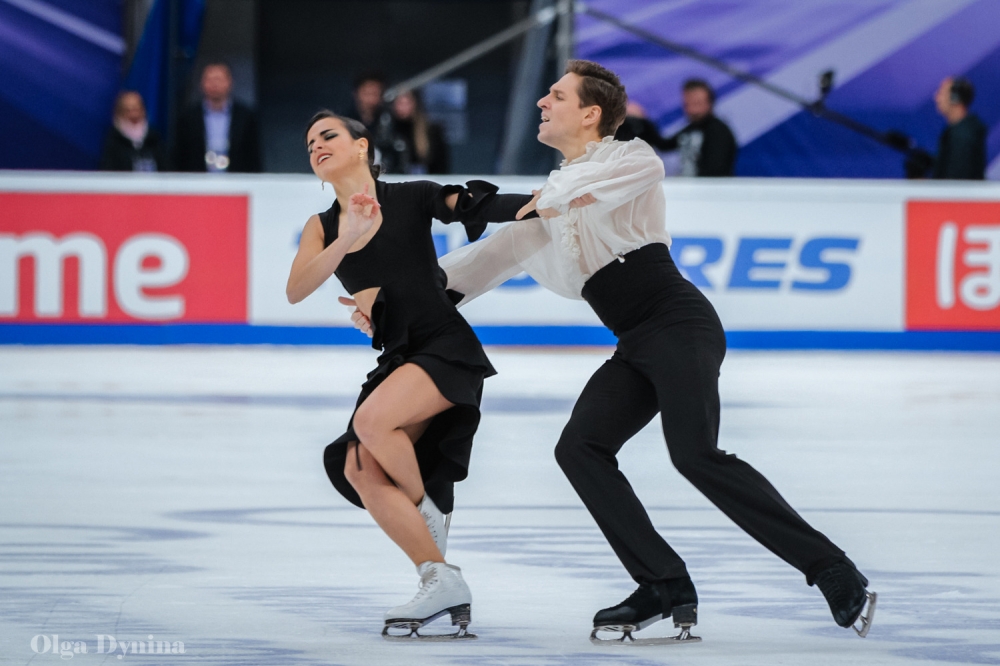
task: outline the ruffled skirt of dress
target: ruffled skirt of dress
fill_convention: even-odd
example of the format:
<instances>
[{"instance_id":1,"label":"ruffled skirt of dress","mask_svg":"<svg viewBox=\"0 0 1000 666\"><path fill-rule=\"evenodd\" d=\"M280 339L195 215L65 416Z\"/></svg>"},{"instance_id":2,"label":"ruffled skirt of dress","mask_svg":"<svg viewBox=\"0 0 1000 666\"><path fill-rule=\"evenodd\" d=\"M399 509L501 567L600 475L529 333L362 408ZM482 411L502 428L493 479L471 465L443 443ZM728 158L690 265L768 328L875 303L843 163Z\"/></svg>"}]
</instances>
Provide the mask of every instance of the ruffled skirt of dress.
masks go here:
<instances>
[{"instance_id":1,"label":"ruffled skirt of dress","mask_svg":"<svg viewBox=\"0 0 1000 666\"><path fill-rule=\"evenodd\" d=\"M355 411L390 374L406 362L416 364L429 374L440 393L455 406L435 416L427 429L414 446L426 493L444 513L451 513L454 502L454 484L467 477L473 439L479 424L483 379L496 374L471 328L460 315L414 345L404 334L385 346L376 368L368 376L355 407ZM359 441L353 429L353 413L347 431L324 449L324 465L330 481L343 496L358 507L364 508L360 498L345 476L349 443ZM379 313L373 307L373 322ZM382 342L377 334L373 345ZM349 464L358 464L353 455Z\"/></svg>"}]
</instances>

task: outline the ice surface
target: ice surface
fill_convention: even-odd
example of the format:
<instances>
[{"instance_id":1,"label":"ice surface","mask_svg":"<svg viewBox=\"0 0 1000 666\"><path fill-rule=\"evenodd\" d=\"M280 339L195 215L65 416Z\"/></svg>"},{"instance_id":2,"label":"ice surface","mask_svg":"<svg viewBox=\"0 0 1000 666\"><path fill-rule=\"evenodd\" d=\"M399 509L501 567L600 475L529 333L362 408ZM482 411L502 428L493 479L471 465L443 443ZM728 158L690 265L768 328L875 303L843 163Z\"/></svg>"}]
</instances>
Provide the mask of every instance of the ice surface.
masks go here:
<instances>
[{"instance_id":1,"label":"ice surface","mask_svg":"<svg viewBox=\"0 0 1000 666\"><path fill-rule=\"evenodd\" d=\"M662 532L686 559L700 594L700 644L676 647L598 648L587 641L593 611L622 600L634 587L552 459L552 449L578 392L609 351L488 351L501 374L489 380L469 479L458 486L448 559L461 566L474 593L473 627L481 640L459 644L402 645L384 642L379 635L383 611L412 597L417 580L413 567L363 512L349 505L331 488L320 465L323 446L341 433L374 354L371 350L286 348L6 348L0 358L0 663L53 664L58 656L32 652L31 639L39 634L88 645L71 663L330 664L809 664L1000 663L1000 355L731 352L723 368L721 446L757 466L804 516L848 552L881 595L874 629L864 641L834 625L819 591L731 524L672 469L656 421L625 447L620 462ZM95 654L98 633L127 641L184 641L185 656ZM673 630L662 622L642 634L666 634Z\"/></svg>"}]
</instances>

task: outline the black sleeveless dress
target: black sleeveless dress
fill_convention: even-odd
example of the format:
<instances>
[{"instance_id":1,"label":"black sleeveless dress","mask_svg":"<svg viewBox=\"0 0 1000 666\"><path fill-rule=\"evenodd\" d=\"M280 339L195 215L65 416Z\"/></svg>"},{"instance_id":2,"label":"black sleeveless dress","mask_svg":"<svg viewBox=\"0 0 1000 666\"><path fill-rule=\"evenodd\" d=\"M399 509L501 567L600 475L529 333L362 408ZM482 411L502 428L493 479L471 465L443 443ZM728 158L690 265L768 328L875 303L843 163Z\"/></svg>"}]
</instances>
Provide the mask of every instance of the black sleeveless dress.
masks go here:
<instances>
[{"instance_id":1,"label":"black sleeveless dress","mask_svg":"<svg viewBox=\"0 0 1000 666\"><path fill-rule=\"evenodd\" d=\"M454 483L467 477L473 437L479 425L483 379L496 373L474 332L455 307L462 295L445 290L446 276L439 266L431 233L432 218L464 224L470 241L480 238L488 222L510 221L531 196L496 194L497 187L482 181L471 181L465 186L443 186L427 181L392 183L376 181L376 197L381 207L382 225L363 249L346 254L335 274L351 295L372 287L381 288L372 307L373 348L383 351L362 387L356 410L384 379L404 363L414 363L427 372L443 396L455 406L434 417L431 424L414 446L426 493L445 514L453 511ZM327 447L324 456L325 471L336 489L353 504L363 508L362 502L344 475L348 444L359 440L353 430L353 415L346 432ZM337 202L320 216L327 247L337 238L340 208ZM444 202L447 195L461 193L454 212Z\"/></svg>"}]
</instances>

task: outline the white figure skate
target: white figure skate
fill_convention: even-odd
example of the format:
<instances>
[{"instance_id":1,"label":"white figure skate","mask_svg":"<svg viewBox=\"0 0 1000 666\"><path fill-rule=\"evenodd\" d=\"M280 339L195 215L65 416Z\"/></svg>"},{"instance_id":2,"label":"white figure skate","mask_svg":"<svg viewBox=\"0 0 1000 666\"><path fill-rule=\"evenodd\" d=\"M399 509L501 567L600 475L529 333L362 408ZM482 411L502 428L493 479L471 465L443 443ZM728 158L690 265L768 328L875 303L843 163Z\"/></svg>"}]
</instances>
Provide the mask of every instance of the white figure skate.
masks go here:
<instances>
[{"instance_id":1,"label":"white figure skate","mask_svg":"<svg viewBox=\"0 0 1000 666\"><path fill-rule=\"evenodd\" d=\"M446 553L448 533L450 527L451 513L445 515L441 511L426 493L417 508L424 520L441 554L444 559Z\"/></svg>"},{"instance_id":2,"label":"white figure skate","mask_svg":"<svg viewBox=\"0 0 1000 666\"><path fill-rule=\"evenodd\" d=\"M461 571L458 567L444 563L424 562L417 568L421 576L419 591L411 602L391 609L385 613L385 623L382 635L386 640L417 640L434 641L476 639L477 635L467 632L471 619L471 592L461 576ZM444 614L451 614L451 625L460 627L457 632L443 635L421 635L418 630ZM402 630L407 633L389 633Z\"/></svg>"}]
</instances>

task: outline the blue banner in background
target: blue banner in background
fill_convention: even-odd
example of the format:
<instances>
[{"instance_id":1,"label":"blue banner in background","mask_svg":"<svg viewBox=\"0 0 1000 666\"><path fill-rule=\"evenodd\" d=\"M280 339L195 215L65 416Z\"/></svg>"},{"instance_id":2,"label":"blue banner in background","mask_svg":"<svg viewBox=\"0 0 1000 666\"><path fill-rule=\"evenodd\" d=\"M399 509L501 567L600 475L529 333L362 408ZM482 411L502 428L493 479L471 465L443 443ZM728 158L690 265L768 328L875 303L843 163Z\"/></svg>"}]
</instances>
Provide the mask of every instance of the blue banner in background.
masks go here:
<instances>
[{"instance_id":1,"label":"blue banner in background","mask_svg":"<svg viewBox=\"0 0 1000 666\"><path fill-rule=\"evenodd\" d=\"M196 53L201 31L205 0L157 0L147 18L142 35L123 85L123 89L134 90L141 94L146 104L149 124L168 136L169 106L171 102L169 60L172 49L171 9L176 8L179 13L176 39L183 59L178 61L177 82L187 81L188 66L193 60Z\"/></svg>"},{"instance_id":2,"label":"blue banner in background","mask_svg":"<svg viewBox=\"0 0 1000 666\"><path fill-rule=\"evenodd\" d=\"M0 168L30 168L91 169L97 166L105 133L111 122L112 108L120 79L121 59L126 47L122 37L122 0L0 0Z\"/></svg>"},{"instance_id":3,"label":"blue banner in background","mask_svg":"<svg viewBox=\"0 0 1000 666\"><path fill-rule=\"evenodd\" d=\"M147 17L141 37L122 88L139 92L145 103L149 125L163 134L169 114L169 82L170 2L166 0L156 0Z\"/></svg>"},{"instance_id":4,"label":"blue banner in background","mask_svg":"<svg viewBox=\"0 0 1000 666\"><path fill-rule=\"evenodd\" d=\"M993 179L1000 179L1000 21L1000 3L995 0L808 0L692 0L591 0L590 6L674 42L683 44L812 100L818 97L818 76L827 69L836 71L836 86L827 99L827 106L880 130L901 129L931 153L936 152L938 135L945 126L933 103L934 93L945 76L970 77L978 92L972 108L991 129L987 145ZM582 14L576 23L577 57L598 61L621 75L631 99L640 103L665 136L684 127L680 89L685 78L706 78L718 91L717 115L730 124L741 145L737 174L749 176L902 178L903 155L866 138L811 114L764 91Z\"/></svg>"},{"instance_id":5,"label":"blue banner in background","mask_svg":"<svg viewBox=\"0 0 1000 666\"><path fill-rule=\"evenodd\" d=\"M120 89L139 90L146 102L150 123L168 135L171 40L177 43L176 84L185 82L200 39L205 0L155 0L127 76L123 78L122 59L126 49L122 30L123 0L0 0L0 169L46 169L87 170L97 168L103 142L112 122L114 100ZM177 12L172 36L171 8Z\"/></svg>"}]
</instances>

